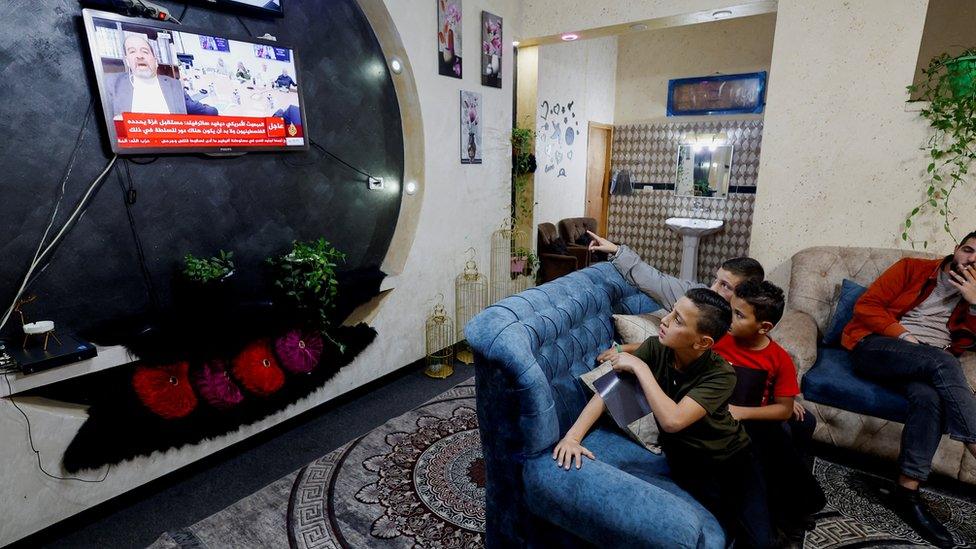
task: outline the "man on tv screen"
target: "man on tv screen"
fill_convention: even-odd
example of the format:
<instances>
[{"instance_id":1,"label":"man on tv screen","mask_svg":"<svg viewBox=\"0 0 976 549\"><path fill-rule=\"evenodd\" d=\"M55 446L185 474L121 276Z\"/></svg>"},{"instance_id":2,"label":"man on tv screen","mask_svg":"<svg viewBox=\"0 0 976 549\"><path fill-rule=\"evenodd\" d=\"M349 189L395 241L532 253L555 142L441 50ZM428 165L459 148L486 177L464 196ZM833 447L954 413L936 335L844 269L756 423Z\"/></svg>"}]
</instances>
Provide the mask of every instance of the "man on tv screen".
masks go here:
<instances>
[{"instance_id":1,"label":"man on tv screen","mask_svg":"<svg viewBox=\"0 0 976 549\"><path fill-rule=\"evenodd\" d=\"M293 87L297 88L297 84L295 82L288 73L287 69L283 69L281 75L276 79L275 84L276 87L287 89L291 89Z\"/></svg>"},{"instance_id":2,"label":"man on tv screen","mask_svg":"<svg viewBox=\"0 0 976 549\"><path fill-rule=\"evenodd\" d=\"M179 81L168 76L157 74L158 64L155 53L146 36L138 33L129 33L124 41L124 49L126 72L107 75L106 89L113 111L113 117L120 118L123 112L177 114L187 114L183 88Z\"/></svg>"}]
</instances>

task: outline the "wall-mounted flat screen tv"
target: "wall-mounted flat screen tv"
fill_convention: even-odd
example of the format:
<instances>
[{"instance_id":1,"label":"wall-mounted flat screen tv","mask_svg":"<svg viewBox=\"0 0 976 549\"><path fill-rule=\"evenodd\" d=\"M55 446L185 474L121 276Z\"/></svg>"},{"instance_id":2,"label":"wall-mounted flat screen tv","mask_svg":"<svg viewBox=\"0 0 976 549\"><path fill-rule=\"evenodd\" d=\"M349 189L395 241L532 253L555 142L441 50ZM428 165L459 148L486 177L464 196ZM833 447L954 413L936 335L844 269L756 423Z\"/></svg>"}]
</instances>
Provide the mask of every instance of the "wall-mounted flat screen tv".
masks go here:
<instances>
[{"instance_id":1,"label":"wall-mounted flat screen tv","mask_svg":"<svg viewBox=\"0 0 976 549\"><path fill-rule=\"evenodd\" d=\"M294 50L280 44L255 38L237 39L208 30L192 30L183 26L85 9L83 13L90 50L112 149L117 154L205 153L231 153L257 151L307 150L308 145L298 61Z\"/></svg>"},{"instance_id":2,"label":"wall-mounted flat screen tv","mask_svg":"<svg viewBox=\"0 0 976 549\"><path fill-rule=\"evenodd\" d=\"M283 16L282 0L195 0L197 4L206 5L215 9L225 9L232 11L246 13L251 15L280 17Z\"/></svg>"}]
</instances>

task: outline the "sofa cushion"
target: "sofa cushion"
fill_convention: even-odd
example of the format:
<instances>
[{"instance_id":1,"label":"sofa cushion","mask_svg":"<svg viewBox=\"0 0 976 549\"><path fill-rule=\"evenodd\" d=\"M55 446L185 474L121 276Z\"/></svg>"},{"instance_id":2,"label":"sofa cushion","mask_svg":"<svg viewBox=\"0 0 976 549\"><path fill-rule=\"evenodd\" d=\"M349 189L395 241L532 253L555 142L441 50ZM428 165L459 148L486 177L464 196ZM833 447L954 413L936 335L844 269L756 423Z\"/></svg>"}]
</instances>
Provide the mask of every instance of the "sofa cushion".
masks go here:
<instances>
[{"instance_id":1,"label":"sofa cushion","mask_svg":"<svg viewBox=\"0 0 976 549\"><path fill-rule=\"evenodd\" d=\"M854 314L854 307L858 299L865 293L868 288L848 279L843 279L838 300L830 322L825 334L822 342L824 345L835 346L839 344L842 332L846 326L851 320Z\"/></svg>"},{"instance_id":2,"label":"sofa cushion","mask_svg":"<svg viewBox=\"0 0 976 549\"><path fill-rule=\"evenodd\" d=\"M903 395L894 390L859 377L854 373L849 352L843 349L821 348L817 362L802 378L803 399L857 413L903 423L907 416L907 401Z\"/></svg>"},{"instance_id":3,"label":"sofa cushion","mask_svg":"<svg viewBox=\"0 0 976 549\"><path fill-rule=\"evenodd\" d=\"M622 344L640 344L650 337L654 337L658 335L658 331L662 318L656 313L646 313L638 315L629 315L613 314L613 320L616 331L620 336Z\"/></svg>"},{"instance_id":4,"label":"sofa cushion","mask_svg":"<svg viewBox=\"0 0 976 549\"><path fill-rule=\"evenodd\" d=\"M526 460L523 479L527 503L533 514L563 528L599 547L724 547L724 534L716 519L688 494L679 488L667 477L668 469L665 457L652 454L617 432L600 427L594 430L582 442L596 456L596 462L585 458L582 468L567 470L557 467L550 453Z\"/></svg>"}]
</instances>

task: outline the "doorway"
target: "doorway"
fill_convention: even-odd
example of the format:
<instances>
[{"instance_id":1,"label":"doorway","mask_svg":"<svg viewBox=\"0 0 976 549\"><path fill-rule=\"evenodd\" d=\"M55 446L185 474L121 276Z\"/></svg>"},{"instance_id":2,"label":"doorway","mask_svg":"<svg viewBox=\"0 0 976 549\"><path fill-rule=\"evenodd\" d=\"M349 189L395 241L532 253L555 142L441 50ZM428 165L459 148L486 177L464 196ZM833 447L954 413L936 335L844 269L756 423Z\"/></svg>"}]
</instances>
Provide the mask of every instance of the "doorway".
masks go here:
<instances>
[{"instance_id":1,"label":"doorway","mask_svg":"<svg viewBox=\"0 0 976 549\"><path fill-rule=\"evenodd\" d=\"M589 121L588 127L585 204L585 216L597 219L597 233L606 238L607 233L609 198L610 164L612 144L613 126Z\"/></svg>"}]
</instances>

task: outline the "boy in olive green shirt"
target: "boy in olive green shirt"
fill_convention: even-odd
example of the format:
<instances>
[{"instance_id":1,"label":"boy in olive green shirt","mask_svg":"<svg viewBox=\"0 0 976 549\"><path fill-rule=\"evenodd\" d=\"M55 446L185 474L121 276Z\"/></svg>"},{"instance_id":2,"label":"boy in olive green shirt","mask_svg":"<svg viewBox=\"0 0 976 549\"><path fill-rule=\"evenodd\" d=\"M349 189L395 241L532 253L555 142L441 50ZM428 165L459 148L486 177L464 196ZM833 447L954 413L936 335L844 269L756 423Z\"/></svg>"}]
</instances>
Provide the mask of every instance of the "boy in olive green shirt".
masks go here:
<instances>
[{"instance_id":1,"label":"boy in olive green shirt","mask_svg":"<svg viewBox=\"0 0 976 549\"><path fill-rule=\"evenodd\" d=\"M732 313L728 302L713 290L695 287L676 302L672 311L662 320L658 337L649 338L634 354L618 353L611 360L614 371L632 373L639 382L660 428L659 442L667 457L672 479L713 513L725 530L730 541L734 536L739 547L772 547L774 543L764 483L745 431L729 413L728 402L736 383L736 375L731 365L710 349L727 332L731 323ZM582 466L582 457L597 458L580 443L606 408L598 393L591 399L567 434L555 447L553 454L556 465L568 469L574 462L577 469Z\"/></svg>"}]
</instances>

